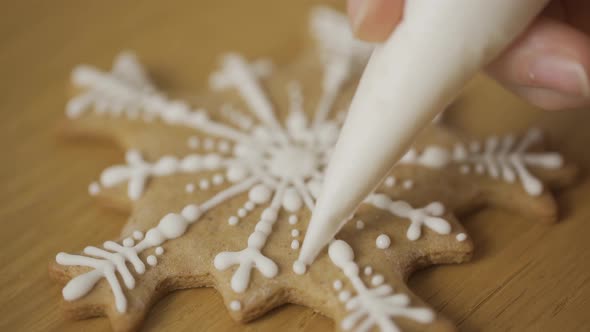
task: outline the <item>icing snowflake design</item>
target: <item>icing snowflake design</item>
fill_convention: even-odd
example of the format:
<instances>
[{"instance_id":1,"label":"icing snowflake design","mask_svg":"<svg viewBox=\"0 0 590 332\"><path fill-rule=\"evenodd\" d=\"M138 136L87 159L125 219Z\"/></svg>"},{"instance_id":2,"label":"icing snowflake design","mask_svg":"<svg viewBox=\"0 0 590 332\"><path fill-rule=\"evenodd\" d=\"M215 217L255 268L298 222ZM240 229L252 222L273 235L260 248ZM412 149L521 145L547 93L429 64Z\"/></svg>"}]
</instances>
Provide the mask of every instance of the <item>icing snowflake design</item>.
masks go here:
<instances>
[{"instance_id":1,"label":"icing snowflake design","mask_svg":"<svg viewBox=\"0 0 590 332\"><path fill-rule=\"evenodd\" d=\"M540 180L532 175L528 168L531 166L543 169L557 169L563 166L563 159L560 154L553 152L533 152L527 151L531 146L541 140L542 135L540 130L534 128L529 130L519 142L512 134L501 137L493 136L486 139L484 144L474 140L467 146L461 143L456 144L452 152L436 146L427 147L420 155L414 149L410 149L399 163L417 164L432 168L441 168L453 163L460 165L460 171L465 174L469 173L473 170L478 174L486 174L495 179L501 179L509 183L513 183L518 179L526 193L535 196L540 195L543 191L543 185Z\"/></svg>"},{"instance_id":2,"label":"icing snowflake design","mask_svg":"<svg viewBox=\"0 0 590 332\"><path fill-rule=\"evenodd\" d=\"M343 240L334 240L329 247L329 257L336 266L341 269L352 285L357 294L351 298L347 291L341 291L341 300L346 302L345 309L351 313L341 321L342 330L350 330L357 325L356 331L368 331L376 325L382 331L394 332L399 330L391 318L401 316L422 323L430 323L434 318L434 313L426 308L415 308L409 307L410 299L406 294L392 294L393 290L391 286L382 283L382 278L374 277L373 282L376 287L368 289L359 275L359 267L354 261L354 250ZM338 282L336 287L340 287Z\"/></svg>"},{"instance_id":3,"label":"icing snowflake design","mask_svg":"<svg viewBox=\"0 0 590 332\"><path fill-rule=\"evenodd\" d=\"M245 195L249 198L226 222L234 227L257 207L264 208L242 250L218 252L211 263L219 271L235 267L229 286L236 293L244 293L248 288L255 268L264 278L274 278L281 272L276 262L262 252L280 215L289 214L289 224L297 223L297 213L304 209L312 211L322 185L323 174L339 132L342 116L334 116L334 104L344 85L365 61L372 47L354 40L344 17L326 9L318 9L312 18L312 32L319 42L323 67L322 92L314 112L304 112L302 87L296 80L287 85L288 113L282 123L259 81L272 73L272 66L265 60L250 62L236 53L223 56L220 69L210 77L210 87L217 91L231 89L238 92L251 114L247 115L227 104L220 107L229 124L212 120L204 109L194 108L183 101L170 98L157 89L132 53L118 55L111 72L104 72L94 67L80 66L74 70L71 81L84 92L70 100L66 108L67 117L75 119L90 111L100 116L122 117L140 121L160 121L166 125L186 127L209 138L190 137L186 144L192 149L203 147L206 153L191 153L181 156L165 155L152 162L136 149L128 150L125 156L126 163L109 167L102 172L99 182L91 184L89 191L94 195L104 188L126 185L129 200L138 201L150 185L150 179L185 174L199 176L199 182L186 184L186 191L216 189L216 193L203 201L190 203L178 211L166 214L157 225L144 232L137 231L120 242L108 241L101 247L86 247L81 254L58 253L55 261L62 266L83 266L91 269L71 279L62 290L64 300L73 301L87 295L101 279L105 279L112 291L117 312L126 313L128 304L123 288L134 289L137 277L156 264L165 250L160 246L181 236L204 215L239 195ZM543 186L525 167L530 166L552 169L562 166L561 156L549 153L530 153L526 150L540 137L535 130L517 144L512 136L488 139L483 150L476 142L467 147L460 144L452 150L437 146L429 146L419 153L412 148L400 163L438 169L456 163L464 173L471 171L512 182L518 178L529 195L539 195ZM402 316L425 324L435 316L429 309L409 308L409 297L403 294L392 294L391 286L383 285L369 289L360 279L352 248L342 241L334 241L329 250L330 259L348 278L357 294L345 304L350 314L341 324L345 330L358 325L358 331L377 326L383 330L398 331L392 318ZM405 237L411 241L419 240L425 227L442 236L451 234L452 224L445 216L445 206L436 200L420 207L378 192L369 195L363 203L409 222ZM377 244L382 249L389 248L392 239L383 234ZM229 308L238 312L243 307L239 301L232 301ZM414 183L408 178L402 184L409 191ZM394 186L396 181L390 177L383 183L388 187ZM289 247L299 249L299 241L294 239ZM456 241L464 241L467 235L460 233ZM292 237L299 237L299 230L292 229ZM204 171L212 174L209 178L201 175Z\"/></svg>"}]
</instances>

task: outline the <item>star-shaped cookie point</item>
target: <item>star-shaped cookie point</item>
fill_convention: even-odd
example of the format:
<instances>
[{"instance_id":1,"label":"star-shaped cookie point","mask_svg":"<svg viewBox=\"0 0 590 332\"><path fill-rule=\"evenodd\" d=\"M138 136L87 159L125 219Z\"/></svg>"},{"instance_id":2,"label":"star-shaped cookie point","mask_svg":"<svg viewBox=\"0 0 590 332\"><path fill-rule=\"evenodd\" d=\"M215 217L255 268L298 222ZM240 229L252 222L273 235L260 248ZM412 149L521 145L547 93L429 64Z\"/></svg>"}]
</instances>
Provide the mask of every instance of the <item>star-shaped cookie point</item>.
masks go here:
<instances>
[{"instance_id":1,"label":"star-shaped cookie point","mask_svg":"<svg viewBox=\"0 0 590 332\"><path fill-rule=\"evenodd\" d=\"M428 129L375 193L371 194L333 242L302 277L291 271L323 179L323 172L339 130L345 109L371 46L354 41L343 16L323 7L313 12L311 26L319 47L280 72L274 71L267 61L250 62L236 53L222 58L221 68L211 76L212 99L222 101L206 110L166 96L155 87L134 55L125 52L117 58L111 72L84 65L73 70L73 82L81 91L67 103L68 129L76 134L111 136L128 149L124 163L107 168L89 188L91 194L131 206L131 215L120 239L84 248L80 254L59 253L50 269L51 275L65 284L62 292L67 312L78 318L108 315L115 330L135 330L156 300L175 289L212 286L219 290L233 319L248 321L283 303L299 303L333 317L342 329L425 330L453 330L452 323L430 309L407 288L405 282L413 270L433 264L460 263L470 258L474 246L453 213L487 204L505 208L527 205L526 215L536 218L555 216L555 205L544 183L561 185L570 182L572 171L557 154L532 150L540 137L536 131L521 137L486 139L483 146L460 139L455 130L437 124Z\"/></svg>"}]
</instances>

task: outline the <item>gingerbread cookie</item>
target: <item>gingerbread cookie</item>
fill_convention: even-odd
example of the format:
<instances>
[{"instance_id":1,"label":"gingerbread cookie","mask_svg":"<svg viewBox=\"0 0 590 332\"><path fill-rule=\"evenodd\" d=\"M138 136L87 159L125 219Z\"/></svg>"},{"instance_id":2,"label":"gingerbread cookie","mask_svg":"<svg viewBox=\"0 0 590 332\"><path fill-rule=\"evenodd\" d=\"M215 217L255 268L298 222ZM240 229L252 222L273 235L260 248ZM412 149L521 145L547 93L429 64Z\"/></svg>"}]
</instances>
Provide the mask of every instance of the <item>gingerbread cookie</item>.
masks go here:
<instances>
[{"instance_id":1,"label":"gingerbread cookie","mask_svg":"<svg viewBox=\"0 0 590 332\"><path fill-rule=\"evenodd\" d=\"M68 102L65 132L72 135L109 137L127 149L125 163L107 168L89 187L89 193L132 214L119 239L84 248L80 254L58 253L49 270L52 277L65 284L62 291L66 312L76 318L108 316L115 331L137 330L152 305L164 295L177 289L193 287L216 287L234 319L247 322L284 303L296 303L315 309L336 320L342 330L422 330L442 331L455 330L452 323L429 308L407 288L405 281L414 270L433 264L460 263L469 259L474 246L455 215L487 205L511 209L536 220L556 221L556 207L548 188L570 184L575 172L558 153L542 151L540 130L473 141L438 122L426 130L378 189L367 197L362 206L304 275L295 274L292 269L321 185L324 171L343 118L371 45L354 41L345 18L329 9L317 8L311 18L311 31L319 46L301 57L293 65L276 72L267 60L250 62L238 54L224 56L220 69L211 76L212 92L205 95L196 109L182 101L169 98L156 88L134 56L126 52L117 58L111 72L83 65L73 71L73 82L79 93Z\"/></svg>"}]
</instances>

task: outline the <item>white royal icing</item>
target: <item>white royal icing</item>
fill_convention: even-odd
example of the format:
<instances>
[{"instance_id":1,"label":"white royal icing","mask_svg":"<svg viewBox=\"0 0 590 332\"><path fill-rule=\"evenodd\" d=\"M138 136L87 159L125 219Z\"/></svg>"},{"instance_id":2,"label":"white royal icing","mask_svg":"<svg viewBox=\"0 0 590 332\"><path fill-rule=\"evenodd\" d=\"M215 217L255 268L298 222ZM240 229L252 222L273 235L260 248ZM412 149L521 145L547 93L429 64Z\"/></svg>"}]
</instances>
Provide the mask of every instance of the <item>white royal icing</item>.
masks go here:
<instances>
[{"instance_id":1,"label":"white royal icing","mask_svg":"<svg viewBox=\"0 0 590 332\"><path fill-rule=\"evenodd\" d=\"M460 242L462 242L466 240L467 239L467 235L464 233L460 233L456 235L456 240Z\"/></svg>"},{"instance_id":2,"label":"white royal icing","mask_svg":"<svg viewBox=\"0 0 590 332\"><path fill-rule=\"evenodd\" d=\"M236 300L234 300L230 302L230 309L233 311L240 311L242 308L241 302Z\"/></svg>"},{"instance_id":3,"label":"white royal icing","mask_svg":"<svg viewBox=\"0 0 590 332\"><path fill-rule=\"evenodd\" d=\"M350 282L357 294L351 297L342 295L345 291L340 292L339 299L344 302L346 309L349 313L341 322L341 329L350 330L356 327L355 331L367 331L374 327L378 327L382 331L400 331L393 320L394 317L403 317L423 324L433 322L434 314L430 309L410 307L410 298L405 294L392 294L393 288L388 285L383 285L383 276L375 275L372 279L372 284L378 286L374 288L367 288L359 275L359 267L354 261L354 253L351 247L345 242L341 240L334 240L329 247L329 256L334 265L341 269Z\"/></svg>"},{"instance_id":4,"label":"white royal icing","mask_svg":"<svg viewBox=\"0 0 590 332\"><path fill-rule=\"evenodd\" d=\"M530 152L529 148L540 141L542 137L541 131L537 129L530 129L518 142L512 134L501 137L493 136L486 139L483 143L475 141L467 146L461 143L457 144L452 151L436 146L426 147L419 155L415 149L410 149L401 160L399 164L416 164L431 168L441 168L453 163L459 165L459 169L462 174L467 174L472 170L479 174L486 174L495 179L501 179L506 182L513 183L518 179L524 189L529 195L536 196L541 194L543 190L543 183L530 172L529 167L544 169L556 169L562 167L563 159L560 154L553 152Z\"/></svg>"},{"instance_id":5,"label":"white royal icing","mask_svg":"<svg viewBox=\"0 0 590 332\"><path fill-rule=\"evenodd\" d=\"M63 298L69 302L80 298L88 293L101 278L106 279L113 293L117 311L123 314L127 309L127 300L116 274L120 275L126 288L131 289L135 288L135 278L125 263L129 262L138 275L145 273L146 267L139 255L148 248L157 247L155 251L158 256L164 253L160 245L169 240L177 238L183 235L191 224L197 221L200 217L204 213L233 197L248 190L252 184L257 182L258 178L250 178L249 180L236 184L220 192L199 206L190 204L184 207L180 214L170 213L163 217L156 226L148 230L142 240L129 246L122 246L115 242L109 240L103 244L103 249L91 246L84 248L84 254L88 256L58 253L56 257L56 263L67 266L84 266L93 268L91 271L81 274L71 279L62 290ZM157 264L157 258L151 255L146 258L147 263L152 266Z\"/></svg>"},{"instance_id":6,"label":"white royal icing","mask_svg":"<svg viewBox=\"0 0 590 332\"><path fill-rule=\"evenodd\" d=\"M421 230L422 226L426 226L437 233L445 235L451 233L451 226L449 222L441 217L445 212L444 206L439 202L433 202L422 208L414 208L408 203L404 201L395 201L383 194L372 194L365 200L365 204L369 204L377 208L385 210L398 217L407 219L411 222L406 235L408 239L413 240L420 238L422 232Z\"/></svg>"},{"instance_id":7,"label":"white royal icing","mask_svg":"<svg viewBox=\"0 0 590 332\"><path fill-rule=\"evenodd\" d=\"M389 248L391 244L391 240L390 237L385 234L380 234L376 239L376 247L380 249L385 249Z\"/></svg>"}]
</instances>

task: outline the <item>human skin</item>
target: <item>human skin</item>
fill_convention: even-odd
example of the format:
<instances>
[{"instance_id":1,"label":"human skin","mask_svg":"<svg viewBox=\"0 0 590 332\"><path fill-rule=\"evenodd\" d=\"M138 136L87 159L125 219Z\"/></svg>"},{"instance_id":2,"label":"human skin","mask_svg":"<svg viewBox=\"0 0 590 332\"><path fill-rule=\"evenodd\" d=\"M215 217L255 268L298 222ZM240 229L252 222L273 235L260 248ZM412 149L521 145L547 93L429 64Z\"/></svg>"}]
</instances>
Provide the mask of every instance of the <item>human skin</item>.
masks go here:
<instances>
[{"instance_id":1,"label":"human skin","mask_svg":"<svg viewBox=\"0 0 590 332\"><path fill-rule=\"evenodd\" d=\"M563 0L561 1L552 1L543 12L514 43L486 68L487 73L505 87L530 103L544 109L555 110L590 107L590 101L590 4L589 0ZM384 41L391 33L402 18L403 12L404 0L348 0L347 10L355 34L358 38L373 42Z\"/></svg>"}]
</instances>

